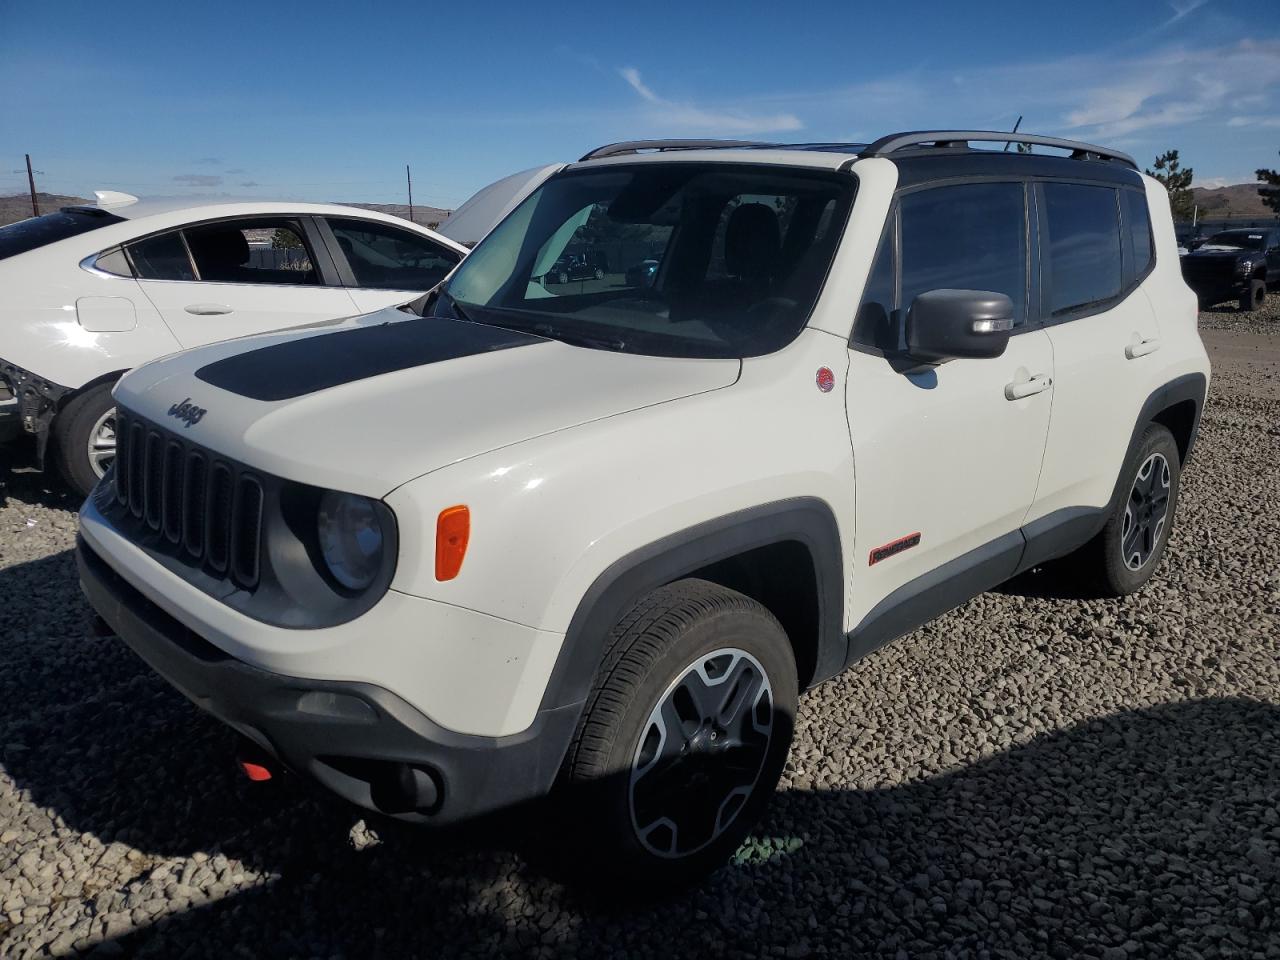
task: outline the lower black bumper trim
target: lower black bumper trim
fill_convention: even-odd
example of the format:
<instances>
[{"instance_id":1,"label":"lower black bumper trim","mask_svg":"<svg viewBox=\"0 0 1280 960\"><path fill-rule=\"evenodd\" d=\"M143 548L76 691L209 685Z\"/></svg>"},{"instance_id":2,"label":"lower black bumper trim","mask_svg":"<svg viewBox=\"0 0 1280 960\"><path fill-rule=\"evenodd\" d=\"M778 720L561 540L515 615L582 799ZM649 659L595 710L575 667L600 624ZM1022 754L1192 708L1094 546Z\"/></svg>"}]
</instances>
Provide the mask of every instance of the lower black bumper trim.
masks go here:
<instances>
[{"instance_id":1,"label":"lower black bumper trim","mask_svg":"<svg viewBox=\"0 0 1280 960\"><path fill-rule=\"evenodd\" d=\"M524 804L550 791L580 714L581 704L540 711L530 728L516 735L496 738L461 734L442 728L395 694L368 683L300 679L271 673L235 659L185 627L120 577L81 537L77 541L77 558L82 589L100 616L129 647L185 696L297 772L307 774L352 803L405 820L436 823L456 822ZM432 810L395 810L377 802L382 771L402 778L404 769L432 771L440 790Z\"/></svg>"}]
</instances>

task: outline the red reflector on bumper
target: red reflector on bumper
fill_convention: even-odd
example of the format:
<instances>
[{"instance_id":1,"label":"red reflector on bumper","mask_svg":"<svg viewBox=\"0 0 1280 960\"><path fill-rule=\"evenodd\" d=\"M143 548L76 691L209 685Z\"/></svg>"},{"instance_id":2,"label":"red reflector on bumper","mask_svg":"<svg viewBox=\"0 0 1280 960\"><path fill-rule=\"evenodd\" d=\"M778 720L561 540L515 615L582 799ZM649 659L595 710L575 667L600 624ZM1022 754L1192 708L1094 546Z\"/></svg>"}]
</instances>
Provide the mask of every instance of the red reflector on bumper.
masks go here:
<instances>
[{"instance_id":1,"label":"red reflector on bumper","mask_svg":"<svg viewBox=\"0 0 1280 960\"><path fill-rule=\"evenodd\" d=\"M247 777L252 781L259 782L268 781L272 779L272 772L266 767L259 764L244 760L240 760L239 764Z\"/></svg>"}]
</instances>

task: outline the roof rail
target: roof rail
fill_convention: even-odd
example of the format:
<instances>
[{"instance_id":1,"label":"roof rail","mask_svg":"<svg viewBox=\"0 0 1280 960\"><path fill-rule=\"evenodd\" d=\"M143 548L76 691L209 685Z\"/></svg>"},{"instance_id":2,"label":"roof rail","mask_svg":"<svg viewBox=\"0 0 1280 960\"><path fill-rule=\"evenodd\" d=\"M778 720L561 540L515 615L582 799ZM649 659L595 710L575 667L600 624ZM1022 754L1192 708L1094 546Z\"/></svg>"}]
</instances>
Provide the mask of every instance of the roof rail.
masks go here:
<instances>
[{"instance_id":1,"label":"roof rail","mask_svg":"<svg viewBox=\"0 0 1280 960\"><path fill-rule=\"evenodd\" d=\"M1072 159L1098 158L1119 161L1138 170L1138 165L1130 155L1111 149L1077 141L1030 134L993 131L934 130L896 133L878 139L861 152L862 157L883 157L908 147L926 144L942 147L957 145L967 145L969 141L1007 143L1022 143L1053 147L1071 151Z\"/></svg>"},{"instance_id":2,"label":"roof rail","mask_svg":"<svg viewBox=\"0 0 1280 960\"><path fill-rule=\"evenodd\" d=\"M661 151L728 148L737 147L763 147L775 145L765 142L737 140L687 139L659 139L655 140L645 140L627 141L604 145L589 152L581 158L579 162L616 156L634 154L644 151Z\"/></svg>"}]
</instances>

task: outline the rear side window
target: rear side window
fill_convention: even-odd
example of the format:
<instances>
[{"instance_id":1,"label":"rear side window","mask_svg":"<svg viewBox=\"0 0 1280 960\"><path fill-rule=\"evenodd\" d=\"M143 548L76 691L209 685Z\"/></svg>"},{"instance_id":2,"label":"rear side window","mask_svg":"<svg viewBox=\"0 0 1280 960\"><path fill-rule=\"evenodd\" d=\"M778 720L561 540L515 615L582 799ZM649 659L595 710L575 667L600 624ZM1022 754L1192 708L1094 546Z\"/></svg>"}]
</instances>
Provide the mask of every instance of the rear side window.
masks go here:
<instances>
[{"instance_id":1,"label":"rear side window","mask_svg":"<svg viewBox=\"0 0 1280 960\"><path fill-rule=\"evenodd\" d=\"M900 303L902 311L908 311L915 296L936 289L959 289L1004 293L1013 301L1015 322L1025 324L1027 295L1025 191L1021 183L973 183L928 189L905 195L900 202Z\"/></svg>"},{"instance_id":2,"label":"rear side window","mask_svg":"<svg viewBox=\"0 0 1280 960\"><path fill-rule=\"evenodd\" d=\"M292 220L257 219L220 222L185 228L183 232L190 250L200 281L245 284L276 284L285 285L318 284L319 278L299 224Z\"/></svg>"},{"instance_id":3,"label":"rear side window","mask_svg":"<svg viewBox=\"0 0 1280 960\"><path fill-rule=\"evenodd\" d=\"M1049 315L1057 317L1102 304L1118 296L1122 289L1121 239L1116 190L1109 187L1067 183L1044 183L1043 188L1048 236L1047 255L1049 279L1047 293Z\"/></svg>"},{"instance_id":4,"label":"rear side window","mask_svg":"<svg viewBox=\"0 0 1280 960\"><path fill-rule=\"evenodd\" d=\"M1123 204L1124 232L1130 245L1131 255L1130 259L1131 267L1127 280L1132 281L1143 275L1151 265L1153 258L1153 248L1150 219L1145 194L1130 190L1124 190L1121 194Z\"/></svg>"},{"instance_id":5,"label":"rear side window","mask_svg":"<svg viewBox=\"0 0 1280 960\"><path fill-rule=\"evenodd\" d=\"M461 259L459 254L416 234L388 225L356 220L328 219L329 224L359 287L398 290L428 290L445 277Z\"/></svg>"},{"instance_id":6,"label":"rear side window","mask_svg":"<svg viewBox=\"0 0 1280 960\"><path fill-rule=\"evenodd\" d=\"M58 241L82 234L115 223L123 222L123 218L101 210L69 208L63 210L0 227L0 260L33 250Z\"/></svg>"},{"instance_id":7,"label":"rear side window","mask_svg":"<svg viewBox=\"0 0 1280 960\"><path fill-rule=\"evenodd\" d=\"M176 231L147 238L132 244L126 248L139 279L192 281L196 277L180 233Z\"/></svg>"}]
</instances>

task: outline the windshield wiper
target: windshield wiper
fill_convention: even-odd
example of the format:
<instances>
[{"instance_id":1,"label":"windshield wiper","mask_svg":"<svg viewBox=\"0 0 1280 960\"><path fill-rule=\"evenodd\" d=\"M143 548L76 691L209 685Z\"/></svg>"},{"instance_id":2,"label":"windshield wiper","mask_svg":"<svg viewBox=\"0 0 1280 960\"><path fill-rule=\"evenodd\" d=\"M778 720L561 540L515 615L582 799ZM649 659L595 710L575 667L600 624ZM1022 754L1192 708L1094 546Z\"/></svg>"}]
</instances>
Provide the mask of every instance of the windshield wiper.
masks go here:
<instances>
[{"instance_id":1,"label":"windshield wiper","mask_svg":"<svg viewBox=\"0 0 1280 960\"><path fill-rule=\"evenodd\" d=\"M447 288L442 288L439 293L441 297L445 298L451 309L456 319L466 322L472 322L471 319L461 306L459 301L449 292Z\"/></svg>"},{"instance_id":2,"label":"windshield wiper","mask_svg":"<svg viewBox=\"0 0 1280 960\"><path fill-rule=\"evenodd\" d=\"M622 352L626 350L626 342L620 339L604 337L596 337L580 333L568 333L549 323L536 323L529 326L531 330L535 334L571 345Z\"/></svg>"}]
</instances>

